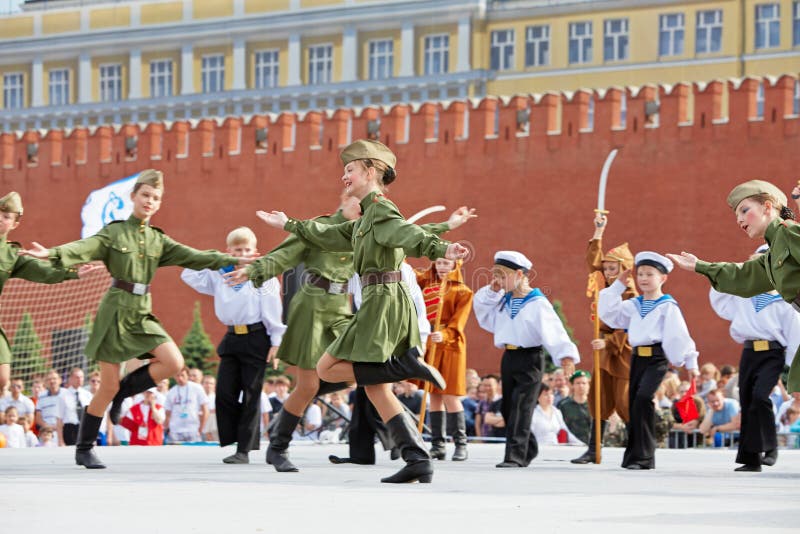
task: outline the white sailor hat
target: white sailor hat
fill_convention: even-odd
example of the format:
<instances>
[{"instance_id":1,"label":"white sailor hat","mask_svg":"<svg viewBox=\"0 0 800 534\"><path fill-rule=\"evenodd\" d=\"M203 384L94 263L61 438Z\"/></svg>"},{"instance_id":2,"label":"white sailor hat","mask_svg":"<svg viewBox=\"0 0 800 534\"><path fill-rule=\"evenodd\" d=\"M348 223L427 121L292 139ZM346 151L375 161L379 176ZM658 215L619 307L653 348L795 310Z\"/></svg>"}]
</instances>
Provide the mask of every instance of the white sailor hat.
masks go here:
<instances>
[{"instance_id":1,"label":"white sailor hat","mask_svg":"<svg viewBox=\"0 0 800 534\"><path fill-rule=\"evenodd\" d=\"M655 252L649 251L644 251L636 254L635 259L636 268L642 265L646 265L654 267L664 274L667 274L673 270L673 262L666 257Z\"/></svg>"},{"instance_id":2,"label":"white sailor hat","mask_svg":"<svg viewBox=\"0 0 800 534\"><path fill-rule=\"evenodd\" d=\"M761 245L755 250L754 254L765 254L769 249L769 245L765 243Z\"/></svg>"},{"instance_id":3,"label":"white sailor hat","mask_svg":"<svg viewBox=\"0 0 800 534\"><path fill-rule=\"evenodd\" d=\"M496 265L500 265L515 270L520 269L527 273L528 270L532 267L532 263L526 256L519 252L515 251L497 251L494 256L494 261Z\"/></svg>"}]
</instances>

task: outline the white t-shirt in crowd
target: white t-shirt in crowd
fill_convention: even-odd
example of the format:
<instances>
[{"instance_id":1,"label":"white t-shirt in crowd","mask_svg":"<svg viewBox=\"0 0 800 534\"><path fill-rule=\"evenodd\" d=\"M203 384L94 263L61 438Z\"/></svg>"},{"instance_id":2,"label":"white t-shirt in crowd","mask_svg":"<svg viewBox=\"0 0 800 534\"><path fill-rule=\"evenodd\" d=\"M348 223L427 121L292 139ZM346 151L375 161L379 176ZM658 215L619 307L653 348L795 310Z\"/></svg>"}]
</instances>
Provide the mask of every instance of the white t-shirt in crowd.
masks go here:
<instances>
[{"instance_id":1,"label":"white t-shirt in crowd","mask_svg":"<svg viewBox=\"0 0 800 534\"><path fill-rule=\"evenodd\" d=\"M190 381L186 384L182 386L177 385L172 387L168 392L165 407L166 411L170 412L170 417L169 430L176 433L187 432L199 432L199 414L202 406L208 402L205 392L200 385Z\"/></svg>"},{"instance_id":2,"label":"white t-shirt in crowd","mask_svg":"<svg viewBox=\"0 0 800 534\"><path fill-rule=\"evenodd\" d=\"M6 437L6 448L27 448L27 443L25 437L25 432L22 426L16 423L12 425L4 424L0 426L0 432Z\"/></svg>"}]
</instances>

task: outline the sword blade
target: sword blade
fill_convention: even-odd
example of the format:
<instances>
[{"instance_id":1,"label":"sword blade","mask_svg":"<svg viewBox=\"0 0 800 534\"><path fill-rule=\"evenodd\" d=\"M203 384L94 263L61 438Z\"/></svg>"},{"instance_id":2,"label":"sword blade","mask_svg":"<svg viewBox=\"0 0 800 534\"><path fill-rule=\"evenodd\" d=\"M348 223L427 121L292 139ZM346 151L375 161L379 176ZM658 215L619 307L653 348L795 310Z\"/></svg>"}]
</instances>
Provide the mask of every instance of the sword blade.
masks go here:
<instances>
[{"instance_id":1,"label":"sword blade","mask_svg":"<svg viewBox=\"0 0 800 534\"><path fill-rule=\"evenodd\" d=\"M447 210L446 209L445 206L440 205L436 205L424 209L407 218L407 222L411 223L415 223L422 218L430 214Z\"/></svg>"},{"instance_id":2,"label":"sword blade","mask_svg":"<svg viewBox=\"0 0 800 534\"><path fill-rule=\"evenodd\" d=\"M606 187L610 168L616 156L618 151L617 149L613 149L608 155L601 171L600 182L598 192L597 211L605 211L605 203Z\"/></svg>"}]
</instances>

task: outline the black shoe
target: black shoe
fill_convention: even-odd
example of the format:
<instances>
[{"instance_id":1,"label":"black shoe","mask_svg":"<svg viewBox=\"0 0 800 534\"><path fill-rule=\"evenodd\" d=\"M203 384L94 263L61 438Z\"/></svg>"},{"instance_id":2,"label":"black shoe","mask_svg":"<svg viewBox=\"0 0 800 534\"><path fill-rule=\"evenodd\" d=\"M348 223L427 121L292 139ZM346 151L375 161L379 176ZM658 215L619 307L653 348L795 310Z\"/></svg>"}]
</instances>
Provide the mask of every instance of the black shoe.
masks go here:
<instances>
[{"instance_id":1,"label":"black shoe","mask_svg":"<svg viewBox=\"0 0 800 534\"><path fill-rule=\"evenodd\" d=\"M353 362L353 373L359 386L398 382L414 378L430 382L440 389L445 389L446 382L438 370L424 362L415 348L403 355L398 357L393 356L383 363Z\"/></svg>"},{"instance_id":2,"label":"black shoe","mask_svg":"<svg viewBox=\"0 0 800 534\"><path fill-rule=\"evenodd\" d=\"M766 452L761 460L762 465L770 466L774 466L777 460L778 454L777 448Z\"/></svg>"},{"instance_id":3,"label":"black shoe","mask_svg":"<svg viewBox=\"0 0 800 534\"><path fill-rule=\"evenodd\" d=\"M277 472L298 472L299 470L289 459L288 448L292 438L292 434L297 426L301 418L282 409L276 417L274 425L270 433L270 442L266 454L266 463L273 465Z\"/></svg>"},{"instance_id":4,"label":"black shoe","mask_svg":"<svg viewBox=\"0 0 800 534\"><path fill-rule=\"evenodd\" d=\"M119 390L114 397L109 412L109 419L113 425L118 425L121 417L121 411L124 400L129 397L142 392L156 385L149 373L149 365L144 365L125 376L120 382Z\"/></svg>"},{"instance_id":5,"label":"black shoe","mask_svg":"<svg viewBox=\"0 0 800 534\"><path fill-rule=\"evenodd\" d=\"M452 461L464 461L468 459L467 446L466 424L463 410L455 413L447 413L447 433L452 435L455 446L454 452L452 456Z\"/></svg>"},{"instance_id":6,"label":"black shoe","mask_svg":"<svg viewBox=\"0 0 800 534\"><path fill-rule=\"evenodd\" d=\"M368 465L374 465L375 461L369 461L351 457L341 457L334 455L329 455L328 458L331 463L339 465L340 464L345 464Z\"/></svg>"},{"instance_id":7,"label":"black shoe","mask_svg":"<svg viewBox=\"0 0 800 534\"><path fill-rule=\"evenodd\" d=\"M571 464L578 464L582 465L592 463L596 463L596 456L593 449L592 450L588 450L583 454L577 458L570 460Z\"/></svg>"},{"instance_id":8,"label":"black shoe","mask_svg":"<svg viewBox=\"0 0 800 534\"><path fill-rule=\"evenodd\" d=\"M650 467L644 466L643 465L634 463L635 464L630 464L622 467L626 468L624 469L633 470L650 470Z\"/></svg>"},{"instance_id":9,"label":"black shoe","mask_svg":"<svg viewBox=\"0 0 800 534\"><path fill-rule=\"evenodd\" d=\"M76 445L75 460L77 465L83 466L89 469L104 469L106 467L99 459L94 452L93 448L97 438L100 426L102 422L102 417L96 417L84 411L80 423Z\"/></svg>"},{"instance_id":10,"label":"black shoe","mask_svg":"<svg viewBox=\"0 0 800 534\"><path fill-rule=\"evenodd\" d=\"M589 442L587 451L582 455L577 458L571 460L572 465L573 464L583 465L591 463L597 463L596 450L596 423L593 418L590 428ZM602 420L601 423L601 441L608 425L608 421Z\"/></svg>"},{"instance_id":11,"label":"black shoe","mask_svg":"<svg viewBox=\"0 0 800 534\"><path fill-rule=\"evenodd\" d=\"M761 472L762 470L761 465L751 465L746 464L734 469L734 471L739 472Z\"/></svg>"},{"instance_id":12,"label":"black shoe","mask_svg":"<svg viewBox=\"0 0 800 534\"><path fill-rule=\"evenodd\" d=\"M430 411L431 444L430 455L432 459L443 460L446 458L445 436L445 418L446 412L442 411Z\"/></svg>"},{"instance_id":13,"label":"black shoe","mask_svg":"<svg viewBox=\"0 0 800 534\"><path fill-rule=\"evenodd\" d=\"M508 461L504 461L495 465L496 468L522 468L523 466L515 462Z\"/></svg>"},{"instance_id":14,"label":"black shoe","mask_svg":"<svg viewBox=\"0 0 800 534\"><path fill-rule=\"evenodd\" d=\"M236 452L236 453L227 457L223 458L223 463L230 464L249 464L249 458L248 453L244 452Z\"/></svg>"},{"instance_id":15,"label":"black shoe","mask_svg":"<svg viewBox=\"0 0 800 534\"><path fill-rule=\"evenodd\" d=\"M401 412L385 423L395 445L406 463L403 468L392 476L381 479L382 483L409 483L414 482L431 483L433 475L433 466L425 446L414 422L408 414Z\"/></svg>"}]
</instances>

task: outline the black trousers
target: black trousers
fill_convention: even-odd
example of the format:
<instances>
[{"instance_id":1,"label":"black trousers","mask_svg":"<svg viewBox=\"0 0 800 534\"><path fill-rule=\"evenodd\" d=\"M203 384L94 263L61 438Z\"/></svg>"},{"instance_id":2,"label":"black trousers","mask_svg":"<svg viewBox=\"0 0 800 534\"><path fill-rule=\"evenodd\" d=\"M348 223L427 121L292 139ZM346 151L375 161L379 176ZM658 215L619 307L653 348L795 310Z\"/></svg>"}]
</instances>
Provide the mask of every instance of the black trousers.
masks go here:
<instances>
[{"instance_id":1,"label":"black trousers","mask_svg":"<svg viewBox=\"0 0 800 534\"><path fill-rule=\"evenodd\" d=\"M75 445L77 441L78 432L79 424L65 423L62 428L62 432L65 445Z\"/></svg>"},{"instance_id":2,"label":"black trousers","mask_svg":"<svg viewBox=\"0 0 800 534\"><path fill-rule=\"evenodd\" d=\"M259 449L260 401L266 364L266 358L271 345L270 340L265 330L258 330L244 335L226 334L217 349L221 359L218 370L215 406L218 430L221 446L237 443L237 451L244 452Z\"/></svg>"},{"instance_id":3,"label":"black trousers","mask_svg":"<svg viewBox=\"0 0 800 534\"><path fill-rule=\"evenodd\" d=\"M626 467L633 464L638 464L646 468L655 469L655 461L654 457L656 445L655 430L655 410L653 398L665 375L668 368L668 360L662 355L647 357L633 355L631 360L629 395L630 420L628 424L628 444L624 453L622 466Z\"/></svg>"},{"instance_id":4,"label":"black trousers","mask_svg":"<svg viewBox=\"0 0 800 534\"><path fill-rule=\"evenodd\" d=\"M355 391L353 407L348 435L349 447L349 457L365 464L374 464L376 460L375 453L375 442L376 434L381 440L386 450L392 447L388 442L388 434L385 426L368 397L363 387L357 387Z\"/></svg>"},{"instance_id":5,"label":"black trousers","mask_svg":"<svg viewBox=\"0 0 800 534\"><path fill-rule=\"evenodd\" d=\"M758 352L745 348L741 355L739 377L739 390L741 409L741 424L739 445L736 462L751 465L760 465L762 452L770 451L777 448L777 440L774 414L769 396L775 386L784 367L784 350L776 349Z\"/></svg>"},{"instance_id":6,"label":"black trousers","mask_svg":"<svg viewBox=\"0 0 800 534\"><path fill-rule=\"evenodd\" d=\"M544 364L544 356L540 347L525 349L507 350L503 353L501 364L501 375L503 394L501 404L501 409L506 427L506 441L504 461L526 466L538 455L538 444L531 430L533 412L538 401Z\"/></svg>"}]
</instances>

